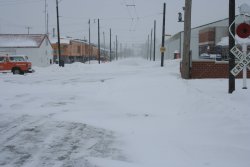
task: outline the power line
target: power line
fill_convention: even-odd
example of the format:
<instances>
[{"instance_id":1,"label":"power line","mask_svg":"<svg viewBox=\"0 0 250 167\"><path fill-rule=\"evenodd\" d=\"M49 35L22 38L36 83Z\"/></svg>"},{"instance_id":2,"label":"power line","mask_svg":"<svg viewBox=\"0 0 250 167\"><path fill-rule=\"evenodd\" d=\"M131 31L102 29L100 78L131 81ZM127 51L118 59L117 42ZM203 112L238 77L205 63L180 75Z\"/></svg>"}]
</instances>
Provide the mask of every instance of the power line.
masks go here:
<instances>
[{"instance_id":1,"label":"power line","mask_svg":"<svg viewBox=\"0 0 250 167\"><path fill-rule=\"evenodd\" d=\"M33 3L39 3L43 1L44 0L9 0L5 2L1 2L0 0L0 7L6 6L19 5L23 5Z\"/></svg>"}]
</instances>

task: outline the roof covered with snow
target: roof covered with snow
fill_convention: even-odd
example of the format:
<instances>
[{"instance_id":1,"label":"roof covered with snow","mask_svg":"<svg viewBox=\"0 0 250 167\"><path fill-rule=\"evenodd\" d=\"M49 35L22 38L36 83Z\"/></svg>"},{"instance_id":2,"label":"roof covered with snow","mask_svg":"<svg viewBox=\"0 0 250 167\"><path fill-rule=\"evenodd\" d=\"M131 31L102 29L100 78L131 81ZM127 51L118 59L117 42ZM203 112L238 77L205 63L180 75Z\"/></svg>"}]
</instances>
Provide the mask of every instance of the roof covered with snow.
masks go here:
<instances>
[{"instance_id":1,"label":"roof covered with snow","mask_svg":"<svg viewBox=\"0 0 250 167\"><path fill-rule=\"evenodd\" d=\"M39 47L43 41L46 36L47 35L41 34L0 34L0 47L10 47L14 48L31 47Z\"/></svg>"},{"instance_id":2,"label":"roof covered with snow","mask_svg":"<svg viewBox=\"0 0 250 167\"><path fill-rule=\"evenodd\" d=\"M86 40L73 38L71 37L60 37L60 43L63 44L70 44L70 42L76 42L80 43L89 44ZM54 44L58 43L58 38L57 37L53 37L51 38L50 39L51 43Z\"/></svg>"},{"instance_id":3,"label":"roof covered with snow","mask_svg":"<svg viewBox=\"0 0 250 167\"><path fill-rule=\"evenodd\" d=\"M65 44L70 44L71 39L69 38L65 38L61 37L60 39L60 43ZM58 43L58 38L56 37L52 37L54 38L50 38L51 43L54 44Z\"/></svg>"},{"instance_id":4,"label":"roof covered with snow","mask_svg":"<svg viewBox=\"0 0 250 167\"><path fill-rule=\"evenodd\" d=\"M236 35L235 40L235 44L245 44L250 45L250 38L244 38L246 39L240 38L240 37ZM229 42L229 37L228 36L226 37L222 37L220 42L217 43L218 46L228 46Z\"/></svg>"}]
</instances>

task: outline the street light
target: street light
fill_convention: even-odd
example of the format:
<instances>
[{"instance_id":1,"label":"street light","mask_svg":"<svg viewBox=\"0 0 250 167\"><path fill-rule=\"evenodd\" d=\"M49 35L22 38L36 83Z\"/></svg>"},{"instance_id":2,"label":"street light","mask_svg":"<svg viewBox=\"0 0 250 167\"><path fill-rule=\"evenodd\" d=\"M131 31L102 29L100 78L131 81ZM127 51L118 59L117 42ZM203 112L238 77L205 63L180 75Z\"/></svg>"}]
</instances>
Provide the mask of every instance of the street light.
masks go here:
<instances>
[{"instance_id":1,"label":"street light","mask_svg":"<svg viewBox=\"0 0 250 167\"><path fill-rule=\"evenodd\" d=\"M182 15L182 13L180 11L178 14L178 22L184 22ZM185 11L185 7L183 7L183 11Z\"/></svg>"},{"instance_id":2,"label":"street light","mask_svg":"<svg viewBox=\"0 0 250 167\"><path fill-rule=\"evenodd\" d=\"M184 22L183 18L182 17L182 13L180 11L178 14L178 22Z\"/></svg>"},{"instance_id":3,"label":"street light","mask_svg":"<svg viewBox=\"0 0 250 167\"><path fill-rule=\"evenodd\" d=\"M181 49L182 43L182 38L181 40L182 36L181 34L182 34L180 31L180 42L179 47L180 57L182 54L182 47ZM183 22L184 24L183 16L182 18L182 14L180 11L178 14L178 22ZM185 11L185 7L183 7L183 11Z\"/></svg>"}]
</instances>

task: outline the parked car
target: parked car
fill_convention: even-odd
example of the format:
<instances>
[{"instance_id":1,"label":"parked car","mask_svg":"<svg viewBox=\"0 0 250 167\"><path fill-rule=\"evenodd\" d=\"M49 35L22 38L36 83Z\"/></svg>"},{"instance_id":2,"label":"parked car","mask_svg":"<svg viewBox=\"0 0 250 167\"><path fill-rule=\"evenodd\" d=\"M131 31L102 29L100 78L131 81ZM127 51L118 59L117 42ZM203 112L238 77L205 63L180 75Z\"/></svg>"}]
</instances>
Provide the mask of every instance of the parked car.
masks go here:
<instances>
[{"instance_id":1,"label":"parked car","mask_svg":"<svg viewBox=\"0 0 250 167\"><path fill-rule=\"evenodd\" d=\"M211 59L219 61L223 60L222 59L222 58L221 54L214 54L202 53L200 56L201 59Z\"/></svg>"},{"instance_id":2,"label":"parked car","mask_svg":"<svg viewBox=\"0 0 250 167\"><path fill-rule=\"evenodd\" d=\"M21 74L34 72L34 70L32 70L32 63L28 61L28 60L27 56L19 55L0 55L0 72L12 72L14 74Z\"/></svg>"}]
</instances>

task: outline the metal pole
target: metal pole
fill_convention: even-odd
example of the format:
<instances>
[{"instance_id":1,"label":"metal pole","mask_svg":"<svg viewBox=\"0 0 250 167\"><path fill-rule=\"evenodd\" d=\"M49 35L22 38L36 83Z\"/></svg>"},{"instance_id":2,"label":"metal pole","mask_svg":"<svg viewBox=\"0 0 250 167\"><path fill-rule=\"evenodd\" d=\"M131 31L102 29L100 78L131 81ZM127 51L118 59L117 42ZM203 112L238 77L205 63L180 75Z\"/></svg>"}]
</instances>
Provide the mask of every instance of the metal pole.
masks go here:
<instances>
[{"instance_id":1,"label":"metal pole","mask_svg":"<svg viewBox=\"0 0 250 167\"><path fill-rule=\"evenodd\" d=\"M111 36L112 38L111 32L111 28L110 28L110 63L112 60L112 41L111 40L112 40Z\"/></svg>"},{"instance_id":2,"label":"metal pole","mask_svg":"<svg viewBox=\"0 0 250 167\"><path fill-rule=\"evenodd\" d=\"M103 46L104 44L103 48L104 52L103 50L103 56L106 57L105 55L106 51L105 40L105 32L103 32L103 42L104 42Z\"/></svg>"},{"instance_id":3,"label":"metal pole","mask_svg":"<svg viewBox=\"0 0 250 167\"><path fill-rule=\"evenodd\" d=\"M45 34L47 34L47 0L45 0L45 12L44 10L45 14Z\"/></svg>"},{"instance_id":4,"label":"metal pole","mask_svg":"<svg viewBox=\"0 0 250 167\"><path fill-rule=\"evenodd\" d=\"M47 26L46 33L49 38L49 13L47 13Z\"/></svg>"},{"instance_id":5,"label":"metal pole","mask_svg":"<svg viewBox=\"0 0 250 167\"><path fill-rule=\"evenodd\" d=\"M230 34L229 37L229 73L228 71L229 75L229 94L233 93L233 92L235 89L235 78L233 74L232 75L230 71L234 68L235 64L235 59L234 55L230 52L230 50L234 47L235 43L234 37L233 38ZM232 31L233 36L235 36L235 24L236 23L232 24L234 22L235 18L235 0L229 0L229 27L232 23L231 29L231 33Z\"/></svg>"},{"instance_id":6,"label":"metal pole","mask_svg":"<svg viewBox=\"0 0 250 167\"><path fill-rule=\"evenodd\" d=\"M162 46L160 47L164 48L165 44L165 17L166 7L166 3L164 3L163 10L163 20L162 35ZM161 52L161 67L165 66L164 65L164 52Z\"/></svg>"},{"instance_id":7,"label":"metal pole","mask_svg":"<svg viewBox=\"0 0 250 167\"><path fill-rule=\"evenodd\" d=\"M88 24L89 22L89 48L88 46L89 56L88 55L89 65L90 63L91 48L91 35L90 22L90 18Z\"/></svg>"},{"instance_id":8,"label":"metal pole","mask_svg":"<svg viewBox=\"0 0 250 167\"><path fill-rule=\"evenodd\" d=\"M190 56L190 47L191 29L191 12L192 0L185 0L185 8L184 25L184 43L183 50L182 67L182 77L185 79L189 79L190 77L190 61L191 63Z\"/></svg>"},{"instance_id":9,"label":"metal pole","mask_svg":"<svg viewBox=\"0 0 250 167\"><path fill-rule=\"evenodd\" d=\"M62 67L63 65L62 66L61 53L60 39L60 35L59 20L59 15L58 4L58 0L56 0L56 4L57 16L57 32L58 36L57 34L58 38L58 50L59 62L59 66Z\"/></svg>"},{"instance_id":10,"label":"metal pole","mask_svg":"<svg viewBox=\"0 0 250 167\"><path fill-rule=\"evenodd\" d=\"M123 57L122 50L122 43L120 43L120 50L119 48L120 52L119 57L122 58L123 58L122 55Z\"/></svg>"},{"instance_id":11,"label":"metal pole","mask_svg":"<svg viewBox=\"0 0 250 167\"><path fill-rule=\"evenodd\" d=\"M98 62L100 65L100 31L99 22L99 18L98 20Z\"/></svg>"},{"instance_id":12,"label":"metal pole","mask_svg":"<svg viewBox=\"0 0 250 167\"><path fill-rule=\"evenodd\" d=\"M149 50L150 46L149 39L150 38L148 34L147 45L147 61L149 58Z\"/></svg>"},{"instance_id":13,"label":"metal pole","mask_svg":"<svg viewBox=\"0 0 250 167\"><path fill-rule=\"evenodd\" d=\"M117 34L116 37L116 60L118 60L118 45Z\"/></svg>"},{"instance_id":14,"label":"metal pole","mask_svg":"<svg viewBox=\"0 0 250 167\"><path fill-rule=\"evenodd\" d=\"M155 52L156 46L156 20L154 20L154 43L153 56L153 61L155 61L155 54L156 50Z\"/></svg>"},{"instance_id":15,"label":"metal pole","mask_svg":"<svg viewBox=\"0 0 250 167\"><path fill-rule=\"evenodd\" d=\"M150 43L150 62L152 58L152 32L153 30L151 28L151 32Z\"/></svg>"},{"instance_id":16,"label":"metal pole","mask_svg":"<svg viewBox=\"0 0 250 167\"><path fill-rule=\"evenodd\" d=\"M247 89L247 65L244 65L243 72L243 85L242 89ZM242 47L242 52L243 50L244 59L247 55L247 44L243 44Z\"/></svg>"}]
</instances>

